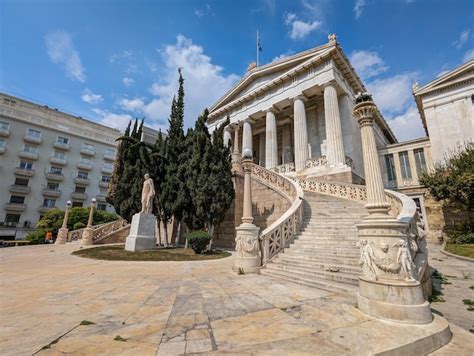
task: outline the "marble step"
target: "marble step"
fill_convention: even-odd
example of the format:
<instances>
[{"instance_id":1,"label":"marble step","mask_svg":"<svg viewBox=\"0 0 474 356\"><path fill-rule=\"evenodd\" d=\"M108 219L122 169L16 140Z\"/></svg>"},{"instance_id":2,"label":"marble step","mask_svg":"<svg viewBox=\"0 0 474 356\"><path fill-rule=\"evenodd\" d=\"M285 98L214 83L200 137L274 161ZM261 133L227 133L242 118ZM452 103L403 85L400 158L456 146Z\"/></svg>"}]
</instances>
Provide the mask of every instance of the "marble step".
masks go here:
<instances>
[{"instance_id":1,"label":"marble step","mask_svg":"<svg viewBox=\"0 0 474 356\"><path fill-rule=\"evenodd\" d=\"M293 246L287 250L291 251L293 253L299 253L297 254L307 255L327 257L333 257L354 258L358 258L360 254L358 250L351 249L335 250L307 248L295 246Z\"/></svg>"},{"instance_id":2,"label":"marble step","mask_svg":"<svg viewBox=\"0 0 474 356\"><path fill-rule=\"evenodd\" d=\"M283 253L284 255L301 260L326 264L330 265L332 264L336 265L340 264L345 265L359 266L359 256L355 257L351 256L350 257L346 257L331 255L313 254L315 253L307 254L303 254L295 252L290 249L286 249Z\"/></svg>"},{"instance_id":3,"label":"marble step","mask_svg":"<svg viewBox=\"0 0 474 356\"><path fill-rule=\"evenodd\" d=\"M266 265L266 269L271 270L275 270L279 272L289 272L295 275L308 276L314 277L318 279L328 280L332 282L336 282L340 283L349 284L357 286L358 284L358 275L354 274L347 273L341 272L331 272L323 270L313 270L305 267L289 265L285 264L274 263L270 263Z\"/></svg>"},{"instance_id":4,"label":"marble step","mask_svg":"<svg viewBox=\"0 0 474 356\"><path fill-rule=\"evenodd\" d=\"M311 240L301 240L299 239L294 241L290 244L290 248L296 248L294 247L302 248L334 250L344 250L359 251L359 249L356 245L358 241L352 241L342 240L339 242L333 243L329 243L329 241L318 241L317 239Z\"/></svg>"},{"instance_id":5,"label":"marble step","mask_svg":"<svg viewBox=\"0 0 474 356\"><path fill-rule=\"evenodd\" d=\"M358 232L356 231L344 229L333 230L323 229L311 228L307 228L309 229L302 229L298 234L298 235L305 236L305 235L309 236L332 237L336 239L341 237L345 237L349 238L354 237L358 237Z\"/></svg>"},{"instance_id":6,"label":"marble step","mask_svg":"<svg viewBox=\"0 0 474 356\"><path fill-rule=\"evenodd\" d=\"M315 234L306 234L304 235L298 235L295 239L294 241L313 242L318 242L325 245L328 244L345 244L346 240L348 245L349 244L355 246L359 240L358 237L352 237L354 236L346 237L323 236L319 236Z\"/></svg>"},{"instance_id":7,"label":"marble step","mask_svg":"<svg viewBox=\"0 0 474 356\"><path fill-rule=\"evenodd\" d=\"M340 293L356 293L358 288L355 286L348 284L333 282L331 281L308 276L297 275L284 271L269 270L264 268L260 271L261 274L301 284L313 287L331 292Z\"/></svg>"},{"instance_id":8,"label":"marble step","mask_svg":"<svg viewBox=\"0 0 474 356\"><path fill-rule=\"evenodd\" d=\"M358 276L361 272L361 268L357 265L346 265L339 263L324 263L320 261L313 261L303 260L299 258L293 257L284 253L280 254L271 261L279 264L285 264L304 267L316 270L321 269L325 270L328 268L334 269L335 268L339 269L340 272L350 273Z\"/></svg>"}]
</instances>

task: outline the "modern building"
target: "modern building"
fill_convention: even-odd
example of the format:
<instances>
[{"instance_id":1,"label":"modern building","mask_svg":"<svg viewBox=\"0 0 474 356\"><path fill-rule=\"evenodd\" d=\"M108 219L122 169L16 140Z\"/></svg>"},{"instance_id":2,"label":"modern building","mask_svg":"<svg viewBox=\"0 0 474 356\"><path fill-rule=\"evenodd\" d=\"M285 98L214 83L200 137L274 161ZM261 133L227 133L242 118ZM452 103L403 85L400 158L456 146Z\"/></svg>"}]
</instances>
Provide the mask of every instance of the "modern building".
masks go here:
<instances>
[{"instance_id":1,"label":"modern building","mask_svg":"<svg viewBox=\"0 0 474 356\"><path fill-rule=\"evenodd\" d=\"M0 175L3 183L0 187L0 239L13 238L22 238L47 211L55 207L64 208L69 199L75 207L89 206L92 198L97 198L97 209L113 211L113 207L105 201L116 153L116 139L121 135L119 131L91 121L62 112L56 109L26 101L0 92ZM143 140L152 143L156 140L158 131L145 127L143 133Z\"/></svg>"}]
</instances>

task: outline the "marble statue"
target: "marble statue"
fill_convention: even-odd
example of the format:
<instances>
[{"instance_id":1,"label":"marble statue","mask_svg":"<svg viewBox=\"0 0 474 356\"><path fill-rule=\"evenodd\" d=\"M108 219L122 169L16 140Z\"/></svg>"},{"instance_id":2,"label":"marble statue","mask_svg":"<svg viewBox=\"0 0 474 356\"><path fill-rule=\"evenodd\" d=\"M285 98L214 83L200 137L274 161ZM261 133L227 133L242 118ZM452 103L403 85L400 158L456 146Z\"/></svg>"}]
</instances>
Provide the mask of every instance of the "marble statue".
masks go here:
<instances>
[{"instance_id":1,"label":"marble statue","mask_svg":"<svg viewBox=\"0 0 474 356\"><path fill-rule=\"evenodd\" d=\"M400 263L401 268L401 272L405 275L405 280L410 281L414 281L413 274L413 269L414 265L409 247L408 242L404 240L400 240L399 250L397 256L397 262Z\"/></svg>"},{"instance_id":2,"label":"marble statue","mask_svg":"<svg viewBox=\"0 0 474 356\"><path fill-rule=\"evenodd\" d=\"M153 200L155 196L155 192L153 180L150 178L149 174L145 174L144 177L145 179L143 185L141 201L142 206L141 213L143 213L152 214L153 206Z\"/></svg>"},{"instance_id":3,"label":"marble statue","mask_svg":"<svg viewBox=\"0 0 474 356\"><path fill-rule=\"evenodd\" d=\"M374 279L377 280L377 276L376 269L373 262L374 260L374 252L369 242L365 239L363 239L358 244L360 248L360 259L359 263L363 268L365 273L363 274L367 275L368 273L371 274Z\"/></svg>"}]
</instances>

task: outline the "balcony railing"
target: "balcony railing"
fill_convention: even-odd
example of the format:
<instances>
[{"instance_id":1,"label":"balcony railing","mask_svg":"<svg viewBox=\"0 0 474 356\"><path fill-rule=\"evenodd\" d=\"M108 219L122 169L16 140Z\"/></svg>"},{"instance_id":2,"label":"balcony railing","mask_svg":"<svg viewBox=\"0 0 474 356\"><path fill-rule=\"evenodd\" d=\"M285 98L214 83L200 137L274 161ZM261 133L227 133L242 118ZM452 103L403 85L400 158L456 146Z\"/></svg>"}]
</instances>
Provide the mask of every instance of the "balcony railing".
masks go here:
<instances>
[{"instance_id":1,"label":"balcony railing","mask_svg":"<svg viewBox=\"0 0 474 356\"><path fill-rule=\"evenodd\" d=\"M54 207L44 206L40 206L38 209L39 212L42 213L46 213L51 210L55 208Z\"/></svg>"},{"instance_id":2,"label":"balcony railing","mask_svg":"<svg viewBox=\"0 0 474 356\"><path fill-rule=\"evenodd\" d=\"M41 144L42 140L42 138L40 137L27 134L25 134L24 139L25 142L37 144Z\"/></svg>"},{"instance_id":3,"label":"balcony railing","mask_svg":"<svg viewBox=\"0 0 474 356\"><path fill-rule=\"evenodd\" d=\"M9 137L10 135L10 130L8 129L2 129L4 128L0 129L0 137Z\"/></svg>"},{"instance_id":4,"label":"balcony railing","mask_svg":"<svg viewBox=\"0 0 474 356\"><path fill-rule=\"evenodd\" d=\"M58 158L53 156L49 158L50 163L57 165L64 166L67 164L67 160L63 158Z\"/></svg>"},{"instance_id":5,"label":"balcony railing","mask_svg":"<svg viewBox=\"0 0 474 356\"><path fill-rule=\"evenodd\" d=\"M82 149L81 147L80 153L83 155L89 156L93 156L95 155L95 151L92 149L83 147Z\"/></svg>"},{"instance_id":6,"label":"balcony railing","mask_svg":"<svg viewBox=\"0 0 474 356\"><path fill-rule=\"evenodd\" d=\"M62 174L58 174L49 172L47 173L46 174L46 178L51 181L53 181L60 182L64 180L64 176Z\"/></svg>"},{"instance_id":7,"label":"balcony railing","mask_svg":"<svg viewBox=\"0 0 474 356\"><path fill-rule=\"evenodd\" d=\"M69 151L70 149L70 145L62 142L57 141L53 144L54 148L65 151Z\"/></svg>"},{"instance_id":8,"label":"balcony railing","mask_svg":"<svg viewBox=\"0 0 474 356\"><path fill-rule=\"evenodd\" d=\"M96 200L98 201L96 202L101 202L105 203L106 201L106 196L104 195L97 195Z\"/></svg>"},{"instance_id":9,"label":"balcony railing","mask_svg":"<svg viewBox=\"0 0 474 356\"><path fill-rule=\"evenodd\" d=\"M26 169L17 167L17 168L14 169L14 174L18 176L31 177L34 175L34 170L32 169Z\"/></svg>"},{"instance_id":10,"label":"balcony railing","mask_svg":"<svg viewBox=\"0 0 474 356\"><path fill-rule=\"evenodd\" d=\"M60 190L52 189L46 189L48 188L42 190L42 192L43 196L50 197L59 197L61 193L61 191Z\"/></svg>"},{"instance_id":11,"label":"balcony railing","mask_svg":"<svg viewBox=\"0 0 474 356\"><path fill-rule=\"evenodd\" d=\"M71 198L75 200L86 200L87 198L87 193L74 192L71 194Z\"/></svg>"},{"instance_id":12,"label":"balcony railing","mask_svg":"<svg viewBox=\"0 0 474 356\"><path fill-rule=\"evenodd\" d=\"M93 168L92 164L83 162L78 162L77 164L77 168L82 170L91 171Z\"/></svg>"},{"instance_id":13,"label":"balcony railing","mask_svg":"<svg viewBox=\"0 0 474 356\"><path fill-rule=\"evenodd\" d=\"M104 152L104 157L103 155L104 160L113 161L115 160L115 154L105 153Z\"/></svg>"},{"instance_id":14,"label":"balcony railing","mask_svg":"<svg viewBox=\"0 0 474 356\"><path fill-rule=\"evenodd\" d=\"M22 158L30 160L37 160L39 156L38 153L26 151L20 151L19 153L19 157Z\"/></svg>"},{"instance_id":15,"label":"balcony railing","mask_svg":"<svg viewBox=\"0 0 474 356\"><path fill-rule=\"evenodd\" d=\"M106 188L108 188L109 184L108 182L100 181L99 182L99 187Z\"/></svg>"},{"instance_id":16,"label":"balcony railing","mask_svg":"<svg viewBox=\"0 0 474 356\"><path fill-rule=\"evenodd\" d=\"M5 210L8 211L23 212L26 208L26 204L22 203L6 203L5 206Z\"/></svg>"},{"instance_id":17,"label":"balcony railing","mask_svg":"<svg viewBox=\"0 0 474 356\"><path fill-rule=\"evenodd\" d=\"M82 185L85 186L90 184L90 179L86 178L83 178L77 177L73 179L74 183L78 185Z\"/></svg>"},{"instance_id":18,"label":"balcony railing","mask_svg":"<svg viewBox=\"0 0 474 356\"><path fill-rule=\"evenodd\" d=\"M113 168L108 167L104 166L101 168L101 172L105 174L112 174Z\"/></svg>"},{"instance_id":19,"label":"balcony railing","mask_svg":"<svg viewBox=\"0 0 474 356\"><path fill-rule=\"evenodd\" d=\"M30 187L21 185L10 185L9 190L11 193L24 194L28 194L30 191L31 190Z\"/></svg>"},{"instance_id":20,"label":"balcony railing","mask_svg":"<svg viewBox=\"0 0 474 356\"><path fill-rule=\"evenodd\" d=\"M5 153L6 151L6 150L5 146L0 146L0 155Z\"/></svg>"}]
</instances>

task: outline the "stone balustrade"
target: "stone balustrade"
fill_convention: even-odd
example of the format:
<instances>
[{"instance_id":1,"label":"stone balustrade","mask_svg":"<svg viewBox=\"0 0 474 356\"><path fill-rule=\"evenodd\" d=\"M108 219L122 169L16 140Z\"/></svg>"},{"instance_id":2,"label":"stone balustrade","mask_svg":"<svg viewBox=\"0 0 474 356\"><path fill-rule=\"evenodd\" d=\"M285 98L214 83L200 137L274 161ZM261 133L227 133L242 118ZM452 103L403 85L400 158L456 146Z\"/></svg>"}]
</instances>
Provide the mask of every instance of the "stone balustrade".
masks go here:
<instances>
[{"instance_id":1,"label":"stone balustrade","mask_svg":"<svg viewBox=\"0 0 474 356\"><path fill-rule=\"evenodd\" d=\"M93 230L93 239L94 243L98 238L99 239L121 228L127 224L126 220L120 218L118 220L110 222L92 226ZM67 241L74 241L82 239L83 232L87 228L82 228L68 232L68 237Z\"/></svg>"}]
</instances>

